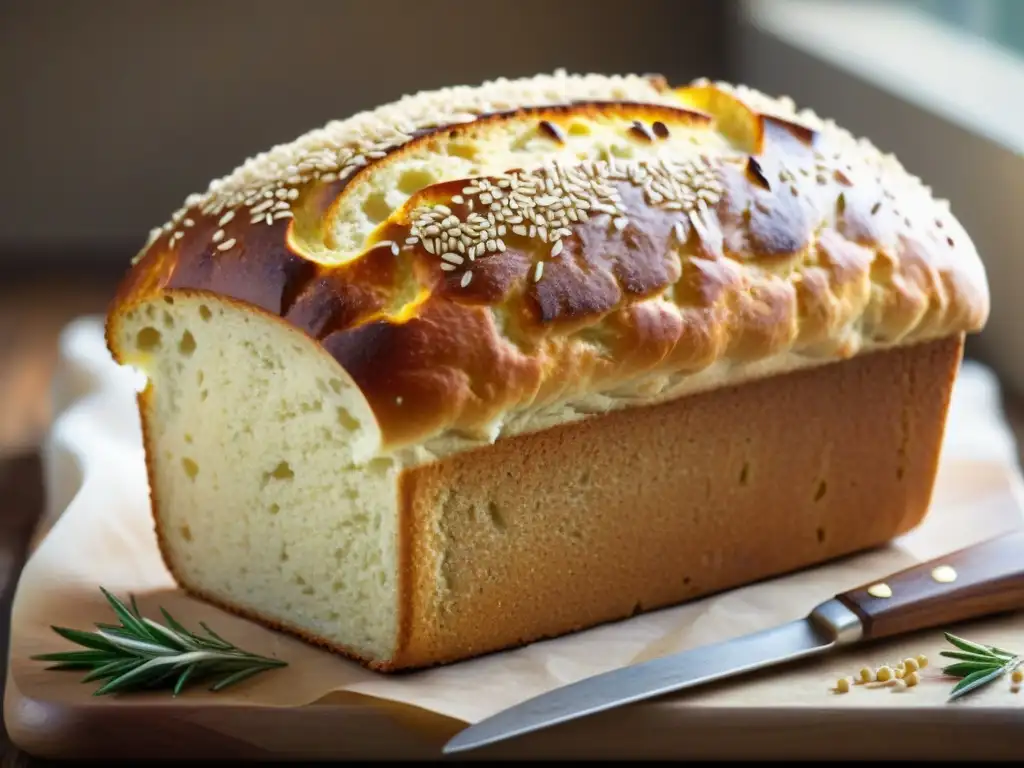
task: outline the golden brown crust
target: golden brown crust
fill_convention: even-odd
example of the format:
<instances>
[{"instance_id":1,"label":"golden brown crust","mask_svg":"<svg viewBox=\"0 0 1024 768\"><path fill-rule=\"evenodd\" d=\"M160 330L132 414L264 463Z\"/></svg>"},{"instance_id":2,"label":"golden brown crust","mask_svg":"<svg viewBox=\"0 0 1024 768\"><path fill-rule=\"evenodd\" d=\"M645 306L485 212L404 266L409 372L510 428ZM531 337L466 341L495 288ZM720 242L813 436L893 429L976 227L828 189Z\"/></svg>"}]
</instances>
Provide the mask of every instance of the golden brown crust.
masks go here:
<instances>
[{"instance_id":1,"label":"golden brown crust","mask_svg":"<svg viewBox=\"0 0 1024 768\"><path fill-rule=\"evenodd\" d=\"M407 472L403 478L404 535L413 548L402 588L409 614L392 669L405 669L458 660L582 629L786 573L879 545L915 527L928 511L952 384L961 358L961 335L756 382L516 437Z\"/></svg>"},{"instance_id":2,"label":"golden brown crust","mask_svg":"<svg viewBox=\"0 0 1024 768\"><path fill-rule=\"evenodd\" d=\"M988 291L980 260L967 236L941 203L891 159L829 124L752 91L702 83L673 92L649 83L606 86L617 104L597 105L601 84L594 80L572 102L525 109L514 103L496 111L486 98L462 118L380 142L355 162L350 153L313 179L292 165L258 179L243 206L194 200L152 242L125 280L114 311L166 290L197 289L228 296L273 313L318 339L363 389L381 425L386 447L420 444L448 432L492 440L509 416L596 393L637 392L651 380L691 376L720 363L730 369L714 385L740 380L751 365L788 356L820 363L841 360L866 351L979 330L988 315ZM496 189L540 189L568 171L534 167L431 184L390 214L355 255L332 251L333 223L357 186L371 184L395 163L443 141L481 141L501 130L535 124L556 145L573 123L611 125L643 152L686 130L698 143L667 151L667 162L585 162L569 168L571 190L589 179L603 190L588 197L591 215L542 235L512 231L530 222L495 224L504 234L484 237L475 261L452 242L427 235L432 225L460 226L493 206L488 180ZM463 261L446 265L436 244ZM327 161L319 144L312 166Z\"/></svg>"}]
</instances>

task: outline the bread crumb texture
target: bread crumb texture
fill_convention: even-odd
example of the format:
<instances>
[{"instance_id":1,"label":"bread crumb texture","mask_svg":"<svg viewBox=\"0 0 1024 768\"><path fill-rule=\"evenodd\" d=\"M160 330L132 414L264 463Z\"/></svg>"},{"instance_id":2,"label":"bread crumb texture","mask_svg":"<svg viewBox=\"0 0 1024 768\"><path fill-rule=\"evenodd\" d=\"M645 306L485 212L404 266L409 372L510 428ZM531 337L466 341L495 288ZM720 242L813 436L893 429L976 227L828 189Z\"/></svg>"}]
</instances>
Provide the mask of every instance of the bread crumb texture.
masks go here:
<instances>
[{"instance_id":1,"label":"bread crumb texture","mask_svg":"<svg viewBox=\"0 0 1024 768\"><path fill-rule=\"evenodd\" d=\"M537 634L530 626L453 651L452 636L436 633L413 655L418 620L441 621L431 608L444 590L446 553L459 546L414 489L437 496L445 478L415 474L512 440L603 417L898 348L953 338L931 365L943 376L960 353L959 338L984 326L990 305L985 273L971 240L946 206L892 157L814 114L747 88L703 81L673 88L659 77L554 74L425 92L334 122L259 155L187 200L148 240L130 267L108 316L107 340L115 359L144 371L149 382L140 399L155 514L164 558L191 591L386 668L462 656ZM925 501L933 445L910 454L915 413L943 414L943 389L921 406L886 403L885 440L895 440L894 465L920 479L902 497ZM828 509L840 480L814 470L806 503ZM476 510L494 532L509 529L507 503ZM751 494L765 481L759 465L728 469ZM824 526L807 518L810 551L826 550ZM559 632L598 621L600 612L565 619ZM903 506L891 513L898 528L920 511ZM907 379L890 392L910 392L920 385ZM680 596L661 589L662 604Z\"/></svg>"}]
</instances>

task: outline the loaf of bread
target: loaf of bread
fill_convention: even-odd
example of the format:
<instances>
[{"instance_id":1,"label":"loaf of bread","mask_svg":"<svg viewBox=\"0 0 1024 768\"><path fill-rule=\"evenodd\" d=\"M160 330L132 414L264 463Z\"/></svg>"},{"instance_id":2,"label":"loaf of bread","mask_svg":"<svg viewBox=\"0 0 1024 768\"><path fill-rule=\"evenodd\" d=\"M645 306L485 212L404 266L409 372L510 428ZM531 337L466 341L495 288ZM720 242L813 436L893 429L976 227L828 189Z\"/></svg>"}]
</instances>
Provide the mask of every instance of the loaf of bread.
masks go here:
<instances>
[{"instance_id":1,"label":"loaf of bread","mask_svg":"<svg viewBox=\"0 0 1024 768\"><path fill-rule=\"evenodd\" d=\"M110 308L106 337L115 360L146 373L139 399L156 531L167 566L189 593L389 672L451 662L617 620L880 545L917 525L928 510L949 400L966 334L982 329L990 309L986 275L970 239L942 201L890 156L809 112L749 89L702 81L676 88L655 76L570 75L562 73L419 93L321 128L255 157L186 202L141 250Z\"/></svg>"}]
</instances>

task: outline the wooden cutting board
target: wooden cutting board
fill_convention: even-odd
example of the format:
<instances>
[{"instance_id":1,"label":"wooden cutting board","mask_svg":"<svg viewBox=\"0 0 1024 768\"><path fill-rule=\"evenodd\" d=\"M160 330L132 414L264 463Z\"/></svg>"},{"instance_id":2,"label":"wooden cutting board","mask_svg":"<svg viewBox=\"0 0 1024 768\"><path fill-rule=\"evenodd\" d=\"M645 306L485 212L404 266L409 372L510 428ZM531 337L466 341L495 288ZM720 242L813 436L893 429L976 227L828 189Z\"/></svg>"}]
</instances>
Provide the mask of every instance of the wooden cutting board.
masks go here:
<instances>
[{"instance_id":1,"label":"wooden cutting board","mask_svg":"<svg viewBox=\"0 0 1024 768\"><path fill-rule=\"evenodd\" d=\"M467 759L489 758L858 759L1024 758L1024 693L1014 694L1005 680L951 705L945 701L952 682L940 675L938 651L946 647L940 631L932 631L844 651L660 700L627 707L465 755ZM464 725L460 721L419 709L351 693L333 693L306 707L267 707L235 699L225 704L213 697L171 699L164 694L95 698L75 673L53 673L32 661L16 616L12 626L10 659L4 707L6 723L14 743L33 755L50 758L309 759L438 759L442 744ZM967 509L976 524L1020 520L1018 480L1011 472L967 468L975 482ZM923 653L932 660L919 686L904 691L860 686L843 695L830 690L840 676ZM1024 615L1022 611L949 629L990 644L1024 650ZM35 570L28 578L45 580L48 574ZM950 488L940 488L939 498L949 499Z\"/></svg>"}]
</instances>

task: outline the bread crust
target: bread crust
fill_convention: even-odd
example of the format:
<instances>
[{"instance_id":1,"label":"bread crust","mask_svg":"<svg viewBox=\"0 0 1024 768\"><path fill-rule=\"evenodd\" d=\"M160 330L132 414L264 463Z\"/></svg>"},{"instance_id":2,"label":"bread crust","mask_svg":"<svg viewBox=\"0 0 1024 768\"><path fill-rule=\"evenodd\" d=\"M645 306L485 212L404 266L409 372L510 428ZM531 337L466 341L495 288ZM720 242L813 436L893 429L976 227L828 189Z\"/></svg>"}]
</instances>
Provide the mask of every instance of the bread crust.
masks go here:
<instances>
[{"instance_id":1,"label":"bread crust","mask_svg":"<svg viewBox=\"0 0 1024 768\"><path fill-rule=\"evenodd\" d=\"M400 646L388 669L412 668L452 661L564 634L719 592L884 544L914 527L925 517L931 498L951 389L961 357L962 336L866 355L849 361L622 412L514 438L405 472L402 481L403 534L410 551L405 561Z\"/></svg>"},{"instance_id":2,"label":"bread crust","mask_svg":"<svg viewBox=\"0 0 1024 768\"><path fill-rule=\"evenodd\" d=\"M981 329L990 309L984 272L970 239L944 205L891 158L825 121L753 91L702 82L674 91L648 81L598 81L575 87L591 101L549 99L536 107L493 99L494 84L470 90L464 115L437 113L428 131L419 117L376 142L346 131L362 117L324 129L334 143L304 138L282 151L289 163L312 157L325 172L295 166L245 166L218 186L236 190L237 205L222 191L193 198L149 243L121 286L113 313L167 290L202 290L233 298L280 317L318 340L363 389L379 421L387 450L419 445L450 434L486 443L502 435L509 418L597 393L616 393L624 402L651 393L666 399L755 377L758 364L774 361L771 373ZM501 174L442 181L425 187L385 218L356 254L332 251L332 223L356 186L374 184L394 162L435 142L481 142L496 131L520 132L545 123L567 136L573 125L611 125L641 150L683 130L697 143L665 152L670 172L659 191L676 184L676 199L651 190L658 163L582 163L572 171L591 178L618 207L573 222L560 236L557 256L549 235L516 236L508 225L475 260L449 272L425 233L438 210L465 228L470 197L485 211L483 183L545 184L545 168L508 169ZM331 166L323 148L335 146L350 165ZM603 86L613 103L595 104ZM726 373L702 379L699 374L717 367Z\"/></svg>"}]
</instances>

